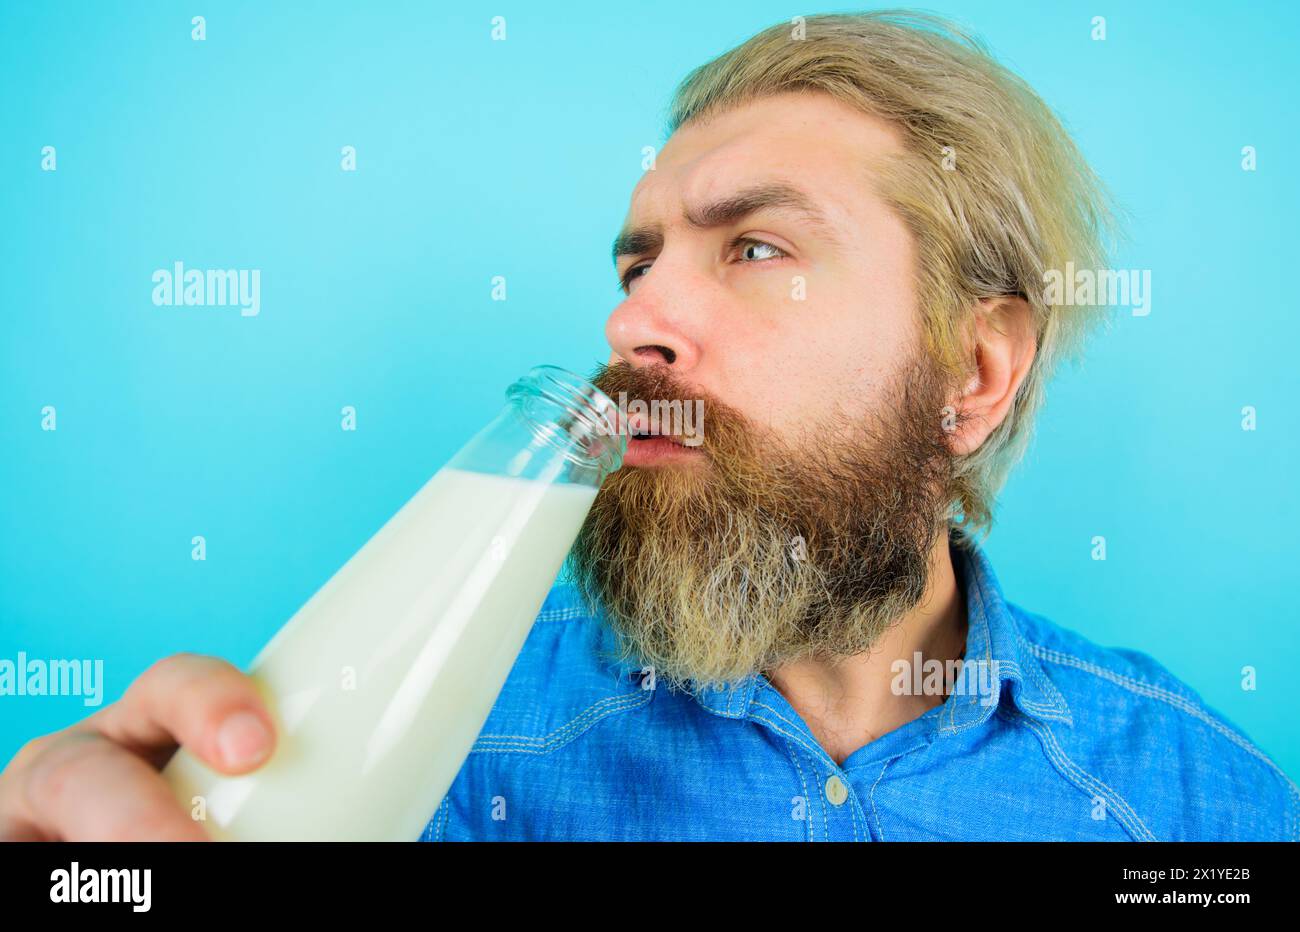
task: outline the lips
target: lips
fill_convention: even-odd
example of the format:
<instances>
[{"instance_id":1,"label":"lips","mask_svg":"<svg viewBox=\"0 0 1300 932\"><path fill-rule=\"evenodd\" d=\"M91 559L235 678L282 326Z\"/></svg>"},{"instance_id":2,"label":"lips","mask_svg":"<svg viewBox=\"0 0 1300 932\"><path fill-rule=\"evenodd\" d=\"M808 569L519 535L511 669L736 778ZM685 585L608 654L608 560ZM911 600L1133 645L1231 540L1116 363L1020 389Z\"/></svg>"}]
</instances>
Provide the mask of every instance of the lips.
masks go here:
<instances>
[{"instance_id":1,"label":"lips","mask_svg":"<svg viewBox=\"0 0 1300 932\"><path fill-rule=\"evenodd\" d=\"M652 440L659 440L676 444L680 446L684 445L680 435L674 434L661 434L655 425L651 424L645 416L640 414L628 414L623 422L617 424L619 431L627 435L630 443L636 442L646 442Z\"/></svg>"},{"instance_id":2,"label":"lips","mask_svg":"<svg viewBox=\"0 0 1300 932\"><path fill-rule=\"evenodd\" d=\"M650 430L645 430L633 429L629 431L629 442L642 442L650 440L657 440L675 444L680 446L684 445L678 435L661 435Z\"/></svg>"},{"instance_id":3,"label":"lips","mask_svg":"<svg viewBox=\"0 0 1300 932\"><path fill-rule=\"evenodd\" d=\"M624 465L642 467L698 457L700 448L686 445L680 435L670 434L661 434L642 415L628 415L626 423L619 426L628 436L627 452L624 458Z\"/></svg>"}]
</instances>

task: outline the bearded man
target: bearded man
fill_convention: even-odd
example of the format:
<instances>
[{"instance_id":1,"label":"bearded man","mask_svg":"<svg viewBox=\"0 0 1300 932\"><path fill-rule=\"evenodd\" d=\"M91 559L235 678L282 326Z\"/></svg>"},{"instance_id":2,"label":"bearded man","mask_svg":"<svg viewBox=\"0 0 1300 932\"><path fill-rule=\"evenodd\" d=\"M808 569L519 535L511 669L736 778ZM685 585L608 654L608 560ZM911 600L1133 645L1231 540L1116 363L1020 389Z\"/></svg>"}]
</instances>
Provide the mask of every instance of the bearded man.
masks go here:
<instances>
[{"instance_id":1,"label":"bearded man","mask_svg":"<svg viewBox=\"0 0 1300 932\"><path fill-rule=\"evenodd\" d=\"M571 582L555 587L465 767L424 834L439 839L1109 840L1297 838L1297 791L1278 767L1149 656L1101 648L1007 601L977 538L990 527L995 494L1023 451L1050 372L1076 350L1105 307L1047 304L1043 282L1053 268L1101 268L1112 221L1106 193L1048 107L961 31L926 16L872 13L810 17L800 38L783 25L765 31L687 76L672 104L669 139L637 186L613 252L625 297L605 325L612 356L594 381L611 399L703 406L702 443L687 442L662 424L633 422L623 467L604 482L571 556Z\"/></svg>"},{"instance_id":2,"label":"bearded man","mask_svg":"<svg viewBox=\"0 0 1300 932\"><path fill-rule=\"evenodd\" d=\"M1300 835L1300 793L1272 761L1160 665L1142 653L1105 649L1007 601L981 545L1007 472L1022 454L1049 378L1107 309L1050 300L1043 283L1067 268L1102 269L1111 226L1107 195L1047 105L968 35L932 17L894 12L809 17L798 27L774 26L689 74L674 98L667 142L636 187L613 253L624 297L605 325L612 354L594 381L609 397L637 402L623 464L602 486L573 549L567 577L552 589L474 747L422 836L428 840L1296 840ZM271 721L245 676L211 659L180 656L141 676L123 700L84 726L30 743L0 776L0 838L194 838L202 835L156 773L178 743L229 773L246 773L269 755ZM692 435L643 413L674 406L704 413Z\"/></svg>"}]
</instances>

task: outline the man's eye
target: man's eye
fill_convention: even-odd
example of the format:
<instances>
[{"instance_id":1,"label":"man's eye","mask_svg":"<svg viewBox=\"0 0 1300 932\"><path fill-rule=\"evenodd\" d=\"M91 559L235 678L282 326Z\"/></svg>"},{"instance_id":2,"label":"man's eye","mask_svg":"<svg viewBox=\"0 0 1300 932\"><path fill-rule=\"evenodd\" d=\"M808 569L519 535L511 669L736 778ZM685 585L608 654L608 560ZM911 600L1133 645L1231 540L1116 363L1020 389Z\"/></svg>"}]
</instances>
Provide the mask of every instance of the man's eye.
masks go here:
<instances>
[{"instance_id":1,"label":"man's eye","mask_svg":"<svg viewBox=\"0 0 1300 932\"><path fill-rule=\"evenodd\" d=\"M629 290L633 281L637 278L642 277L650 268L652 263L647 262L629 268L619 280L619 286L625 293Z\"/></svg>"},{"instance_id":2,"label":"man's eye","mask_svg":"<svg viewBox=\"0 0 1300 932\"><path fill-rule=\"evenodd\" d=\"M768 259L784 257L786 253L774 245L758 240L741 237L733 243L733 247L740 247L743 261L762 261Z\"/></svg>"},{"instance_id":3,"label":"man's eye","mask_svg":"<svg viewBox=\"0 0 1300 932\"><path fill-rule=\"evenodd\" d=\"M739 237L730 243L730 252L740 249L741 261L746 263L758 262L787 257L786 253L778 247L764 241L745 237ZM645 262L629 268L619 280L619 288L625 293L629 291L633 282L648 273L654 262Z\"/></svg>"}]
</instances>

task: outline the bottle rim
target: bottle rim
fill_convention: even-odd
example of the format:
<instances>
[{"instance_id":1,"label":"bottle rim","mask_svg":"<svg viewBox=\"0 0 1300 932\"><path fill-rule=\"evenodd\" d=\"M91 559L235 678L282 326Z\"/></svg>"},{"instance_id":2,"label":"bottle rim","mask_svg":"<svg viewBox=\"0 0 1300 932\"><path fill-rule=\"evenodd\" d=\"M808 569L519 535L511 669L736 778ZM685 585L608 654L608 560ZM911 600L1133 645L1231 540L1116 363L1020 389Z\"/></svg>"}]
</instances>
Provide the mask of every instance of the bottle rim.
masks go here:
<instances>
[{"instance_id":1,"label":"bottle rim","mask_svg":"<svg viewBox=\"0 0 1300 932\"><path fill-rule=\"evenodd\" d=\"M570 461L583 466L598 466L602 478L621 467L626 450L626 436L620 432L617 404L587 378L558 366L538 364L506 389L506 397L515 402L536 437L559 451ZM565 417L559 421L532 418L525 408L526 400L538 398L563 410Z\"/></svg>"}]
</instances>

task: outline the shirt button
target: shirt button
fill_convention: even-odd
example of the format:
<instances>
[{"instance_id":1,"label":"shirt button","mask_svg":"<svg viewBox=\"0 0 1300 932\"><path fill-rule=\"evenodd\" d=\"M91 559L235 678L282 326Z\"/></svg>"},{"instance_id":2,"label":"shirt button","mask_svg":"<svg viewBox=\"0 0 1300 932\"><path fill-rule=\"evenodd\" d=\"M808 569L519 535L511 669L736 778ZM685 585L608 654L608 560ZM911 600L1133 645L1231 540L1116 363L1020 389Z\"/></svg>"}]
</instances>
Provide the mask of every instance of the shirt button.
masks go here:
<instances>
[{"instance_id":1,"label":"shirt button","mask_svg":"<svg viewBox=\"0 0 1300 932\"><path fill-rule=\"evenodd\" d=\"M833 775L825 782L825 794L828 801L833 805L838 807L844 803L848 797L848 789L838 775Z\"/></svg>"}]
</instances>

